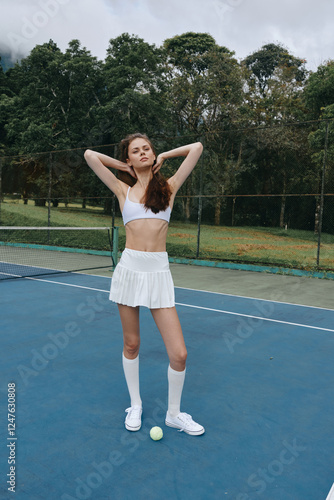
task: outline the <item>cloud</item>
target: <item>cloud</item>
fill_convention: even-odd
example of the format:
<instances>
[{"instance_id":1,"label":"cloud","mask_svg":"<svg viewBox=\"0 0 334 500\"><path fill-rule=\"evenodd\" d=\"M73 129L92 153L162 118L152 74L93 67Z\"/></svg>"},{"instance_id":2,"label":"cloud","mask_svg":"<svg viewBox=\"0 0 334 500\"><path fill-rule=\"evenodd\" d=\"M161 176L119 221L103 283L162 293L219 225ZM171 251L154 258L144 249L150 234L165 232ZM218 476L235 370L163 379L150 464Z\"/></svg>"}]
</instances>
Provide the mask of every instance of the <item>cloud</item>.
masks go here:
<instances>
[{"instance_id":1,"label":"cloud","mask_svg":"<svg viewBox=\"0 0 334 500\"><path fill-rule=\"evenodd\" d=\"M28 54L35 45L44 43L52 38L62 50L65 50L70 40L77 39L94 55L104 60L109 40L125 32L138 35L148 42L160 46L165 39L189 31L210 33L219 45L223 45L236 53L236 57L240 59L257 50L266 43L281 42L295 56L307 59L313 69L325 60L334 57L334 2L327 0L279 0L205 0L171 0L163 2L159 0L14 0L2 0L0 22L0 48L15 57Z\"/></svg>"},{"instance_id":2,"label":"cloud","mask_svg":"<svg viewBox=\"0 0 334 500\"><path fill-rule=\"evenodd\" d=\"M2 0L1 9L2 14L0 20L0 47L10 53L15 57L21 54L26 55L38 44L44 43L52 39L59 45L61 49L65 49L69 41L76 38L83 42L83 46L87 41L87 48L94 53L102 53L101 47L103 46L105 51L112 34L110 27L117 24L117 18L103 1L85 0L43 0L31 1L16 0L15 4L10 0Z\"/></svg>"},{"instance_id":3,"label":"cloud","mask_svg":"<svg viewBox=\"0 0 334 500\"><path fill-rule=\"evenodd\" d=\"M232 12L228 13L229 22L224 24L223 32L213 32L218 43L224 44L236 51L237 56L242 58L258 49L266 43L279 42L285 46L297 57L306 58L313 67L321 63L325 59L334 57L334 3L327 0L292 0L268 0L264 2L260 0L241 0Z\"/></svg>"}]
</instances>

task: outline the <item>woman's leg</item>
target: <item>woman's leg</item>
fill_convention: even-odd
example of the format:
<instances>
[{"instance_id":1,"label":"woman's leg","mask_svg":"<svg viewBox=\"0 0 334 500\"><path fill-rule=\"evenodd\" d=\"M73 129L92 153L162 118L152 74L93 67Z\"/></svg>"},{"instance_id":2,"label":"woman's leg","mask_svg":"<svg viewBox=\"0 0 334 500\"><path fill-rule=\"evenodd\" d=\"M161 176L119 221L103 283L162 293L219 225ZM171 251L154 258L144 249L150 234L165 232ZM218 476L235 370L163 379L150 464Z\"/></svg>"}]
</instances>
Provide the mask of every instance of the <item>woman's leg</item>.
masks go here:
<instances>
[{"instance_id":1,"label":"woman's leg","mask_svg":"<svg viewBox=\"0 0 334 500\"><path fill-rule=\"evenodd\" d=\"M170 362L168 369L168 412L172 417L177 416L180 412L180 407L186 369L185 368L187 352L181 327L175 307L174 308L158 309L151 310L152 315L161 334L166 347Z\"/></svg>"},{"instance_id":2,"label":"woman's leg","mask_svg":"<svg viewBox=\"0 0 334 500\"><path fill-rule=\"evenodd\" d=\"M171 308L153 309L152 308L151 313L163 339L167 352L170 361L170 365L173 370L181 372L185 370L187 354L187 352L181 327L177 312L175 307Z\"/></svg>"},{"instance_id":3,"label":"woman's leg","mask_svg":"<svg viewBox=\"0 0 334 500\"><path fill-rule=\"evenodd\" d=\"M125 422L125 426L128 430L135 431L140 429L141 425L141 421L142 403L140 395L139 380L139 355L140 339L139 316L139 307L131 307L122 305L118 305L123 330L124 347L122 359L123 368L131 401L131 407L126 410L127 414Z\"/></svg>"},{"instance_id":4,"label":"woman's leg","mask_svg":"<svg viewBox=\"0 0 334 500\"><path fill-rule=\"evenodd\" d=\"M205 432L204 427L193 421L191 416L185 413L180 413L180 405L185 377L187 352L182 331L177 312L175 307L172 308L152 309L151 312L157 326L161 334L166 347L170 362L168 369L168 409L165 422L167 425L184 431L191 435L200 435Z\"/></svg>"},{"instance_id":5,"label":"woman's leg","mask_svg":"<svg viewBox=\"0 0 334 500\"><path fill-rule=\"evenodd\" d=\"M139 355L140 339L139 314L139 307L131 307L119 304L118 303L118 307L123 330L124 350L123 352L125 357L128 359L134 359Z\"/></svg>"}]
</instances>

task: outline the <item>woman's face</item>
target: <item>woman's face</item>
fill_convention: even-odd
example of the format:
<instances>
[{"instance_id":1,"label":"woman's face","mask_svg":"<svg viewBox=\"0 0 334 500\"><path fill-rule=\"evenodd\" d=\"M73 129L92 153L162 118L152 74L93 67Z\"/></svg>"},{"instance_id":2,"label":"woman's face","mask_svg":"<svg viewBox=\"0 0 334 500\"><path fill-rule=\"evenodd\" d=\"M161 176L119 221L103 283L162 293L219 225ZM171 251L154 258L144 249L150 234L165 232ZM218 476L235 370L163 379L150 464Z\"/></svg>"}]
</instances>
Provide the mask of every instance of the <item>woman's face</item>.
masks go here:
<instances>
[{"instance_id":1,"label":"woman's face","mask_svg":"<svg viewBox=\"0 0 334 500\"><path fill-rule=\"evenodd\" d=\"M142 138L136 138L129 144L128 151L128 156L127 163L131 166L135 168L152 167L156 157L149 142Z\"/></svg>"}]
</instances>

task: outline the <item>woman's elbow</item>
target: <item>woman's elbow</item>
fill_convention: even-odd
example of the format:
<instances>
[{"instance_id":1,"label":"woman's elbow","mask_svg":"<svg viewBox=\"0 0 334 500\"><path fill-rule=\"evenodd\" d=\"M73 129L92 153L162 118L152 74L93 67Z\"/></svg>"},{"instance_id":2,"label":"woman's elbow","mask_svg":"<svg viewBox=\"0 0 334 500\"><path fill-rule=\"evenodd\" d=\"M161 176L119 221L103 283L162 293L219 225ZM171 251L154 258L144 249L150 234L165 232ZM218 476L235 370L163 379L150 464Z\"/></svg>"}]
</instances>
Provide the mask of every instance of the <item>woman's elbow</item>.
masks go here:
<instances>
[{"instance_id":1,"label":"woman's elbow","mask_svg":"<svg viewBox=\"0 0 334 500\"><path fill-rule=\"evenodd\" d=\"M92 151L88 149L86 150L85 150L84 154L84 158L86 159L90 156L91 152Z\"/></svg>"},{"instance_id":2,"label":"woman's elbow","mask_svg":"<svg viewBox=\"0 0 334 500\"><path fill-rule=\"evenodd\" d=\"M194 145L199 152L202 153L203 150L203 146L201 142L196 142Z\"/></svg>"}]
</instances>

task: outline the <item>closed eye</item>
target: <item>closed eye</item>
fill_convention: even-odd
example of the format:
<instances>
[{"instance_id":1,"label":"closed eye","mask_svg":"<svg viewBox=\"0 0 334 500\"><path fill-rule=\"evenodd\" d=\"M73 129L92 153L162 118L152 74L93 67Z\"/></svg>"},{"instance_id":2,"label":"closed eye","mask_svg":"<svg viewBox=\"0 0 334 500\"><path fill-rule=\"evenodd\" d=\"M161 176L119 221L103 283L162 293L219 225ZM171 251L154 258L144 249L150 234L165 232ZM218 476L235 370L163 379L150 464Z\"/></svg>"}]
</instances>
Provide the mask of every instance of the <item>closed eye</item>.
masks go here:
<instances>
[{"instance_id":1,"label":"closed eye","mask_svg":"<svg viewBox=\"0 0 334 500\"><path fill-rule=\"evenodd\" d=\"M135 148L132 150L132 154L135 154L139 152L139 148ZM150 151L150 147L148 146L144 146L143 149L145 151Z\"/></svg>"}]
</instances>

